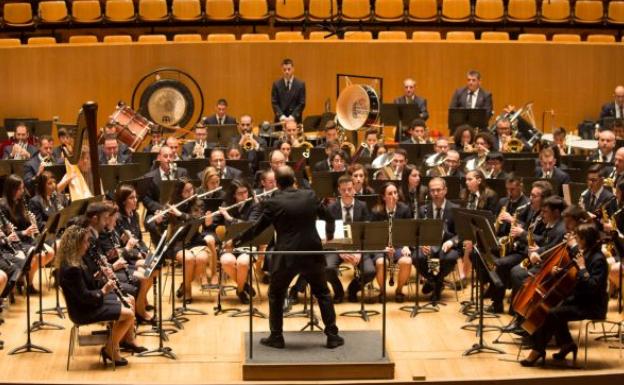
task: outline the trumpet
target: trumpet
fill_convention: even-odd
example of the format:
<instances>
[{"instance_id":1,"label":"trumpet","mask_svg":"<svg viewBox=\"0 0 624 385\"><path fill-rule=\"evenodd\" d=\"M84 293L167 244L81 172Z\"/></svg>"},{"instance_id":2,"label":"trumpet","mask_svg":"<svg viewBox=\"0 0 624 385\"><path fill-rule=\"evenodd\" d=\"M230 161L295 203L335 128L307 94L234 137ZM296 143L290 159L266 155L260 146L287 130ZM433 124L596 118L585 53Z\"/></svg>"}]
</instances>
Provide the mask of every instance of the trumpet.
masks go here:
<instances>
[{"instance_id":1,"label":"trumpet","mask_svg":"<svg viewBox=\"0 0 624 385\"><path fill-rule=\"evenodd\" d=\"M193 157L197 159L204 159L205 157L205 142L202 140L198 141L196 141L192 152Z\"/></svg>"}]
</instances>

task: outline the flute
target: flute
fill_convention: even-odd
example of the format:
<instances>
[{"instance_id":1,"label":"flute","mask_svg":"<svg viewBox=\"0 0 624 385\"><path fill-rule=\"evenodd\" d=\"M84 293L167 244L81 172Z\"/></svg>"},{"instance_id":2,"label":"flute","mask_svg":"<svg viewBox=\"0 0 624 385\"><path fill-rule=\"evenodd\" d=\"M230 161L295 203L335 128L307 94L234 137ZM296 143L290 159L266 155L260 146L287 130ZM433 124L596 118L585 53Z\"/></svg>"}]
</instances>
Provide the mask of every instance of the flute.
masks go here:
<instances>
[{"instance_id":1,"label":"flute","mask_svg":"<svg viewBox=\"0 0 624 385\"><path fill-rule=\"evenodd\" d=\"M277 190L278 190L278 188L274 188L270 190L257 195L255 195L244 200L231 205L226 207L221 207L225 210L228 211L228 210L242 206L248 202L257 198L259 198L263 196L271 194ZM212 218L217 215L218 215L222 214L218 211L216 211L209 214L207 214L199 218L199 220L203 220L207 218L208 217Z\"/></svg>"},{"instance_id":2,"label":"flute","mask_svg":"<svg viewBox=\"0 0 624 385\"><path fill-rule=\"evenodd\" d=\"M147 220L146 223L150 223L154 222L157 218L165 215L175 209L176 209L191 200L195 198L201 199L205 196L212 194L221 190L222 186L218 187L205 193L199 194L196 193L172 206L170 206L166 209L156 214Z\"/></svg>"}]
</instances>

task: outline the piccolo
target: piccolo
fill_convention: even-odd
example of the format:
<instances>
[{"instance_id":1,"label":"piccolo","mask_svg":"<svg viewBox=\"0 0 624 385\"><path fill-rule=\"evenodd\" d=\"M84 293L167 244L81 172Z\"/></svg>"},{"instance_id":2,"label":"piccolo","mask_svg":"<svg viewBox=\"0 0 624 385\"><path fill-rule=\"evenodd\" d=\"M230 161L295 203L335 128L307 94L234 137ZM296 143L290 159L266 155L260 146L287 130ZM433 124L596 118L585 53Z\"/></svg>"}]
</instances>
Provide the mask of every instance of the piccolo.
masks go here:
<instances>
[{"instance_id":1,"label":"piccolo","mask_svg":"<svg viewBox=\"0 0 624 385\"><path fill-rule=\"evenodd\" d=\"M263 197L263 196L271 194L277 190L278 190L278 188L274 188L272 189L257 195L254 195L244 200L231 205L226 207L220 207L219 210L224 209L225 211L245 205L248 202L257 198ZM216 215L221 215L220 211L216 211L211 213L209 213L197 219L202 220L203 220L207 218L208 217L212 218Z\"/></svg>"},{"instance_id":2,"label":"piccolo","mask_svg":"<svg viewBox=\"0 0 624 385\"><path fill-rule=\"evenodd\" d=\"M195 198L200 199L204 197L219 191L222 190L222 186L219 187L201 194L196 193L172 206L170 206L166 209L156 214L147 220L146 223L151 223L159 217L161 217L176 209L186 203Z\"/></svg>"}]
</instances>

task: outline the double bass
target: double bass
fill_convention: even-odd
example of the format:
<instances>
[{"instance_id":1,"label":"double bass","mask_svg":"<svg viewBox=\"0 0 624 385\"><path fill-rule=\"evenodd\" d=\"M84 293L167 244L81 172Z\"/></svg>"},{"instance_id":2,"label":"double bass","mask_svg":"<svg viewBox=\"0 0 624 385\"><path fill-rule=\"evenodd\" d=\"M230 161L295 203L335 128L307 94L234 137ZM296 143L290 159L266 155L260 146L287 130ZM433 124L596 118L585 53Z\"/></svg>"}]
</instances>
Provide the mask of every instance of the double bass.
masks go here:
<instances>
[{"instance_id":1,"label":"double bass","mask_svg":"<svg viewBox=\"0 0 624 385\"><path fill-rule=\"evenodd\" d=\"M550 309L556 307L565 299L573 293L578 272L578 268L573 258L569 255L566 242L565 241L544 252L541 256L543 261L539 271L534 275L528 277L514 299L512 306L515 312L523 317L524 321L520 326L531 335L543 324ZM555 267L559 268L556 272L552 272Z\"/></svg>"}]
</instances>

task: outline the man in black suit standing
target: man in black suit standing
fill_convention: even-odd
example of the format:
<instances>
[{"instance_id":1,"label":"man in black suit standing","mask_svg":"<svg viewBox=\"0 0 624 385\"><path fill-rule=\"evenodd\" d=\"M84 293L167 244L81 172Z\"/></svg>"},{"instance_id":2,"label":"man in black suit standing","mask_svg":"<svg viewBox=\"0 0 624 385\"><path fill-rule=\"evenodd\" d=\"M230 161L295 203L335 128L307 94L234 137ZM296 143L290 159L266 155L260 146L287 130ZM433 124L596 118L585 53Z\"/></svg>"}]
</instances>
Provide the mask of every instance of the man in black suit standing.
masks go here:
<instances>
[{"instance_id":1,"label":"man in black suit standing","mask_svg":"<svg viewBox=\"0 0 624 385\"><path fill-rule=\"evenodd\" d=\"M334 293L334 302L338 303L342 301L344 296L344 291L338 275L338 269L341 263L345 262L361 270L361 277L354 277L348 287L348 298L350 302L357 302L357 292L365 285L373 280L375 276L375 266L371 255L364 255L356 253L350 254L328 254L326 257L327 266L326 271L329 283L332 285ZM341 220L346 224L354 222L369 221L369 212L365 202L355 199L355 190L351 176L343 175L338 180L338 186L340 198L327 207L331 216L337 220Z\"/></svg>"},{"instance_id":2,"label":"man in black suit standing","mask_svg":"<svg viewBox=\"0 0 624 385\"><path fill-rule=\"evenodd\" d=\"M157 243L160 238L161 234L160 224L164 221L164 217L159 216L148 224L148 220L164 208L160 201L160 186L162 181L168 180L173 181L187 176L187 170L183 168L172 167L173 154L171 149L166 145L161 147L157 160L160 163L158 167L148 172L145 177L149 178L149 186L146 190L146 194L142 197L142 201L147 211L145 219L145 227L149 232L152 240Z\"/></svg>"},{"instance_id":3,"label":"man in black suit standing","mask_svg":"<svg viewBox=\"0 0 624 385\"><path fill-rule=\"evenodd\" d=\"M426 121L428 119L429 115L427 108L427 101L426 99L415 94L415 89L416 83L412 78L408 78L403 81L404 89L404 95L397 98L394 101L395 104L416 104L420 111L419 118L420 118Z\"/></svg>"},{"instance_id":4,"label":"man in black suit standing","mask_svg":"<svg viewBox=\"0 0 624 385\"><path fill-rule=\"evenodd\" d=\"M480 87L480 73L474 69L467 72L467 86L457 89L452 96L449 108L465 108L472 109L481 108L485 109L487 118L491 116L493 108L493 103L492 94L486 90Z\"/></svg>"},{"instance_id":5,"label":"man in black suit standing","mask_svg":"<svg viewBox=\"0 0 624 385\"><path fill-rule=\"evenodd\" d=\"M228 102L223 98L218 100L215 109L216 113L210 116L202 118L205 125L215 125L236 124L236 120L234 117L227 115Z\"/></svg>"},{"instance_id":6,"label":"man in black suit standing","mask_svg":"<svg viewBox=\"0 0 624 385\"><path fill-rule=\"evenodd\" d=\"M241 234L233 240L228 241L229 245L236 247L246 244L270 225L273 225L277 234L275 247L275 251L322 251L323 247L315 226L317 216L327 221L327 235L330 240L334 229L334 220L319 202L313 191L294 188L295 172L289 166L280 166L276 173L276 179L279 190L272 198L262 202L262 214L250 229ZM280 254L273 257L271 269L271 282L269 288L270 327L271 333L268 338L263 338L260 342L264 345L276 348L285 348L283 333L283 311L282 307L288 286L295 275L300 274L310 284L312 292L317 299L325 327L324 331L327 336L327 348L334 348L344 344L344 340L338 335L335 311L327 284L325 272L325 257L321 255L298 255Z\"/></svg>"},{"instance_id":7,"label":"man in black suit standing","mask_svg":"<svg viewBox=\"0 0 624 385\"><path fill-rule=\"evenodd\" d=\"M607 103L603 105L601 110L600 117L600 121L602 126L604 127L604 119L607 118L624 119L624 86L618 85L614 91L614 100Z\"/></svg>"},{"instance_id":8,"label":"man in black suit standing","mask_svg":"<svg viewBox=\"0 0 624 385\"><path fill-rule=\"evenodd\" d=\"M306 92L304 82L294 77L294 65L291 59L286 58L282 62L281 66L283 75L281 79L275 81L272 86L271 95L272 106L274 113L276 122L291 118L295 119L298 123L302 123L302 116L305 105Z\"/></svg>"}]
</instances>

